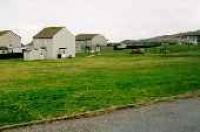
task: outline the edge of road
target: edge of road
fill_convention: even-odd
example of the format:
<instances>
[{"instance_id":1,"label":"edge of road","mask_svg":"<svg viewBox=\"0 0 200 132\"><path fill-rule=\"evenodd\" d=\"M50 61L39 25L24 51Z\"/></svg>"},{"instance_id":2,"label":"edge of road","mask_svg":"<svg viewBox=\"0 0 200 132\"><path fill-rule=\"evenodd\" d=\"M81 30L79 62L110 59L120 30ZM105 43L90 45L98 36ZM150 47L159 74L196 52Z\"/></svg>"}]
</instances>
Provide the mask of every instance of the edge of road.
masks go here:
<instances>
[{"instance_id":1,"label":"edge of road","mask_svg":"<svg viewBox=\"0 0 200 132\"><path fill-rule=\"evenodd\" d=\"M33 126L31 125L47 124L58 121L67 120L71 120L84 118L88 118L102 115L114 112L115 111L131 108L133 108L137 109L142 107L149 106L155 104L166 102L173 102L179 99L183 99L198 98L200 97L200 90L196 90L198 91L194 91L190 92L180 95L168 97L163 97L155 99L151 98L153 99L148 102L142 102L135 104L130 104L118 106L112 106L108 108L106 108L94 111L89 111L82 113L77 114L70 116L64 116L56 118L47 119L35 121L33 121L25 123L11 125L7 125L0 127L0 132L6 130L14 129L22 127Z\"/></svg>"}]
</instances>

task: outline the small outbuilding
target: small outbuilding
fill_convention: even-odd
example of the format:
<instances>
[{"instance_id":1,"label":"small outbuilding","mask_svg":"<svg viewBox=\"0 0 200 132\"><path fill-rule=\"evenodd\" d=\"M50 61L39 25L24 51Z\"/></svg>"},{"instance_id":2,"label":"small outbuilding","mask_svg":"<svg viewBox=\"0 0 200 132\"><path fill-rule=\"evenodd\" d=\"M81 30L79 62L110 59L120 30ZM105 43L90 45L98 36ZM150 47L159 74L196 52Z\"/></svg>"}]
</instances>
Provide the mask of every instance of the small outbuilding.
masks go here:
<instances>
[{"instance_id":1,"label":"small outbuilding","mask_svg":"<svg viewBox=\"0 0 200 132\"><path fill-rule=\"evenodd\" d=\"M97 34L80 34L76 36L76 52L78 53L89 52L91 53L100 52L102 47L108 46L107 45L107 40L103 35Z\"/></svg>"},{"instance_id":2,"label":"small outbuilding","mask_svg":"<svg viewBox=\"0 0 200 132\"><path fill-rule=\"evenodd\" d=\"M53 59L64 58L71 57L75 57L75 37L67 28L63 27L48 27L46 28L45 28L33 37L33 41L27 46L27 49L24 54L24 59L27 60L34 60Z\"/></svg>"},{"instance_id":3,"label":"small outbuilding","mask_svg":"<svg viewBox=\"0 0 200 132\"><path fill-rule=\"evenodd\" d=\"M12 31L10 30L3 30L5 31L0 31L0 54L7 54L18 53L22 53L21 46L21 37Z\"/></svg>"}]
</instances>

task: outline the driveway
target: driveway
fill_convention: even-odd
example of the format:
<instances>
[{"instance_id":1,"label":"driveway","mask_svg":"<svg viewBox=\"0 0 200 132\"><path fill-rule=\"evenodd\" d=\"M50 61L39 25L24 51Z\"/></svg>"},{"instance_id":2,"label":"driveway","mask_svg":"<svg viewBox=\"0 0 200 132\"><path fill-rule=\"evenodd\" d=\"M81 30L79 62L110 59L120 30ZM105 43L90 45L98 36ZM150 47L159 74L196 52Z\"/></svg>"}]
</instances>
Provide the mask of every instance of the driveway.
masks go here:
<instances>
[{"instance_id":1,"label":"driveway","mask_svg":"<svg viewBox=\"0 0 200 132\"><path fill-rule=\"evenodd\" d=\"M11 130L7 130L7 132L200 132L200 99L188 99L186 100L178 100L174 102L156 104L151 106L145 107L138 109L128 109L117 111L112 113L97 117L80 119L67 121L60 121L49 124L36 125L28 127L20 128Z\"/></svg>"}]
</instances>

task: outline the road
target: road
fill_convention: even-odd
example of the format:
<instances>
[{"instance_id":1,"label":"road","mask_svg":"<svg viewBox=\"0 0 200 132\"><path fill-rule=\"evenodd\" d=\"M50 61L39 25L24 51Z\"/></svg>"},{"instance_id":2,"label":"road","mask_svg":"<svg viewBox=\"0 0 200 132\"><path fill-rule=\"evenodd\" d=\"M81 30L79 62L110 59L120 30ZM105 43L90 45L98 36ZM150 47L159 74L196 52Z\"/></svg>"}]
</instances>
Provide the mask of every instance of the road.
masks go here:
<instances>
[{"instance_id":1,"label":"road","mask_svg":"<svg viewBox=\"0 0 200 132\"><path fill-rule=\"evenodd\" d=\"M200 132L200 99L188 99L184 100L178 100L174 102L162 103L138 109L127 109L118 111L108 114L96 117L73 120L67 121L59 121L48 124L37 125L21 128L10 130L5 131L8 132Z\"/></svg>"}]
</instances>

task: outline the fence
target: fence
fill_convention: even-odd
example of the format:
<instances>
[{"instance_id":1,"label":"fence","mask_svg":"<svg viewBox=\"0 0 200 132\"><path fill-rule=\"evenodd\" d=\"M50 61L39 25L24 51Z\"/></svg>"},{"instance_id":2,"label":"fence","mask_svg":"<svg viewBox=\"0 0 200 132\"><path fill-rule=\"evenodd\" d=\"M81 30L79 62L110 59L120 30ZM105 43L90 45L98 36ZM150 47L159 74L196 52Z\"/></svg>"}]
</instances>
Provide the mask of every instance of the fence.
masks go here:
<instances>
[{"instance_id":1,"label":"fence","mask_svg":"<svg viewBox=\"0 0 200 132\"><path fill-rule=\"evenodd\" d=\"M8 54L0 54L0 59L16 59L23 58L23 53L12 53Z\"/></svg>"}]
</instances>

